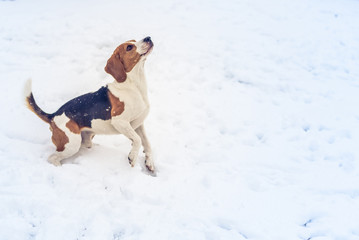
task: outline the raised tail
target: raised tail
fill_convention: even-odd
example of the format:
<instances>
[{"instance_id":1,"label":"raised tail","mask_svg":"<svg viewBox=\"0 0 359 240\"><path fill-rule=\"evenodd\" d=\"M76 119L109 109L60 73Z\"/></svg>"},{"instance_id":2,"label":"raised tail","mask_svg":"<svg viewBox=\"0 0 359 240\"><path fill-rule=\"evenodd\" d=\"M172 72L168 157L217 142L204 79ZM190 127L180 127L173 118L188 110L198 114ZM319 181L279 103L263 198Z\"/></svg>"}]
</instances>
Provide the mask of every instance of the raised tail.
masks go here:
<instances>
[{"instance_id":1,"label":"raised tail","mask_svg":"<svg viewBox=\"0 0 359 240\"><path fill-rule=\"evenodd\" d=\"M32 80L30 79L26 82L24 90L25 101L28 108L33 112L41 119L47 123L50 123L52 118L53 117L49 114L44 112L36 103L32 93Z\"/></svg>"}]
</instances>

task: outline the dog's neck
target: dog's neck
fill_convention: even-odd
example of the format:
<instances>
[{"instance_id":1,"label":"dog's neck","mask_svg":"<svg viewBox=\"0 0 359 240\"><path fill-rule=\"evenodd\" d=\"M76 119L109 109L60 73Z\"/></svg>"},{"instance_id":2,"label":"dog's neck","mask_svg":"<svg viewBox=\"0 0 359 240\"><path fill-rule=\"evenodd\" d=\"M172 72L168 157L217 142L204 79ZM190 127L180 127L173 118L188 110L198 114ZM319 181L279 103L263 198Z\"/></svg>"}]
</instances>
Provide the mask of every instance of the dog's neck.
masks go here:
<instances>
[{"instance_id":1,"label":"dog's neck","mask_svg":"<svg viewBox=\"0 0 359 240\"><path fill-rule=\"evenodd\" d=\"M139 63L135 65L133 69L129 72L126 73L127 75L126 81L128 81L131 83L133 83L137 85L142 83L140 82L145 82L144 64L144 61L140 61Z\"/></svg>"},{"instance_id":2,"label":"dog's neck","mask_svg":"<svg viewBox=\"0 0 359 240\"><path fill-rule=\"evenodd\" d=\"M129 84L134 86L138 89L142 96L144 100L148 103L147 84L144 69L144 65L145 61L143 60L137 64L136 65L130 72L127 72L127 77L124 83L119 83L116 81L114 81L113 84L116 88L120 88L125 85Z\"/></svg>"}]
</instances>

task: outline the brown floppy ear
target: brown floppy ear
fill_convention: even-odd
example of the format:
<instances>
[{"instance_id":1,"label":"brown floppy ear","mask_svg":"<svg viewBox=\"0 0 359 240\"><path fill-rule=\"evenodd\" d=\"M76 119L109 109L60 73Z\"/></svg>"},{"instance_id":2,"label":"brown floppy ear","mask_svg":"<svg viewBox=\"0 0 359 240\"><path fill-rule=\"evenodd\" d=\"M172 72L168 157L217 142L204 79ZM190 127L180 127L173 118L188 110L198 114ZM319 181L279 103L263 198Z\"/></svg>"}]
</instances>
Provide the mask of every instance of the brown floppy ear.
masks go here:
<instances>
[{"instance_id":1,"label":"brown floppy ear","mask_svg":"<svg viewBox=\"0 0 359 240\"><path fill-rule=\"evenodd\" d=\"M120 56L117 54L113 54L107 62L107 64L105 67L105 71L110 74L115 78L117 82L121 82L120 83L125 81L127 77L124 67L121 61L120 60Z\"/></svg>"}]
</instances>

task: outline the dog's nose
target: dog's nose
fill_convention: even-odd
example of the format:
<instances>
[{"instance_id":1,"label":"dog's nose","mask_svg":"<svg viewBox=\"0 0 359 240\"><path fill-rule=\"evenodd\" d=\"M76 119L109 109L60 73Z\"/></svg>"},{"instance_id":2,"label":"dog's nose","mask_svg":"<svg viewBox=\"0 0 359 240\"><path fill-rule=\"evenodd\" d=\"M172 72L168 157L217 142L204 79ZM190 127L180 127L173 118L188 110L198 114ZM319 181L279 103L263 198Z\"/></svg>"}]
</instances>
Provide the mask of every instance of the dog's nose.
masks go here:
<instances>
[{"instance_id":1,"label":"dog's nose","mask_svg":"<svg viewBox=\"0 0 359 240\"><path fill-rule=\"evenodd\" d=\"M142 41L147 42L151 42L151 37L149 36L143 39L145 40Z\"/></svg>"}]
</instances>

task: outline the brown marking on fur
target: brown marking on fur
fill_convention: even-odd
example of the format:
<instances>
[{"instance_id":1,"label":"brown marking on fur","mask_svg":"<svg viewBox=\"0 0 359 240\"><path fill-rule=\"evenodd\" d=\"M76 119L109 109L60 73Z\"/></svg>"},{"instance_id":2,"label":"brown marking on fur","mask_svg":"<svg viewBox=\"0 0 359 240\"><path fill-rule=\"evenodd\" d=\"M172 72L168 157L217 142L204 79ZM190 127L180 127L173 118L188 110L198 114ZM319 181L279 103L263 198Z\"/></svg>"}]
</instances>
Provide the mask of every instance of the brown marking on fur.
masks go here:
<instances>
[{"instance_id":1,"label":"brown marking on fur","mask_svg":"<svg viewBox=\"0 0 359 240\"><path fill-rule=\"evenodd\" d=\"M108 90L108 94L111 105L111 117L117 116L121 114L124 110L125 105L124 102L121 102L120 99L115 96L109 91Z\"/></svg>"},{"instance_id":2,"label":"brown marking on fur","mask_svg":"<svg viewBox=\"0 0 359 240\"><path fill-rule=\"evenodd\" d=\"M131 42L132 40L129 41L124 43L117 47L111 57L109 58L105 67L105 71L110 74L115 78L117 82L123 82L126 80L127 76L126 72L130 72L133 68L139 61L141 57L141 55L135 50L137 49L135 45ZM127 50L128 45L132 45L132 49L131 50Z\"/></svg>"},{"instance_id":3,"label":"brown marking on fur","mask_svg":"<svg viewBox=\"0 0 359 240\"><path fill-rule=\"evenodd\" d=\"M137 47L134 44L130 43L123 43L125 44L121 44L117 49L121 60L124 66L124 68L126 72L130 72L133 68L139 61L141 57L141 55L136 51ZM130 45L132 45L132 50L128 51L127 52L127 47Z\"/></svg>"},{"instance_id":4,"label":"brown marking on fur","mask_svg":"<svg viewBox=\"0 0 359 240\"><path fill-rule=\"evenodd\" d=\"M52 120L50 123L50 126L52 130L52 141L56 147L56 151L60 152L64 151L65 147L66 144L69 143L69 139L65 133L64 131L57 127L55 123Z\"/></svg>"},{"instance_id":5,"label":"brown marking on fur","mask_svg":"<svg viewBox=\"0 0 359 240\"><path fill-rule=\"evenodd\" d=\"M136 42L136 40L129 40L126 42Z\"/></svg>"},{"instance_id":6,"label":"brown marking on fur","mask_svg":"<svg viewBox=\"0 0 359 240\"><path fill-rule=\"evenodd\" d=\"M115 53L114 53L107 62L106 66L105 67L105 71L110 74L114 77L116 81L120 83L125 81L127 77L124 67L120 59L119 55L115 55Z\"/></svg>"},{"instance_id":7,"label":"brown marking on fur","mask_svg":"<svg viewBox=\"0 0 359 240\"><path fill-rule=\"evenodd\" d=\"M76 134L80 134L81 132L81 130L79 126L75 121L71 120L66 124L66 127L72 132Z\"/></svg>"}]
</instances>

